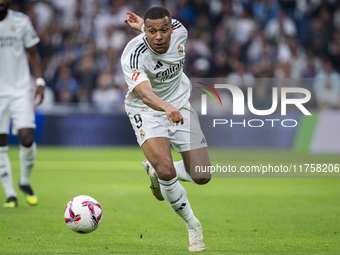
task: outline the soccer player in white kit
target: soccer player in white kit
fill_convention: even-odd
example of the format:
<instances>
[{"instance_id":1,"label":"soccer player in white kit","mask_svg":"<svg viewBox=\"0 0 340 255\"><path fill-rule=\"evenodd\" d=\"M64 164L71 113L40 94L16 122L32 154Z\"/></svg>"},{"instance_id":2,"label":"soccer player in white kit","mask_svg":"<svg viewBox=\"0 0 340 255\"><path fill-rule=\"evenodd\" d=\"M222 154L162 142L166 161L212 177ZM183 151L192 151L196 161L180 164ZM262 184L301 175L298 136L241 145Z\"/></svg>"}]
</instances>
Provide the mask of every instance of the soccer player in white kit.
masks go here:
<instances>
[{"instance_id":1,"label":"soccer player in white kit","mask_svg":"<svg viewBox=\"0 0 340 255\"><path fill-rule=\"evenodd\" d=\"M164 7L153 7L146 12L144 20L134 13L129 12L125 22L133 28L142 33L129 42L122 53L121 63L128 89L125 103L125 107L136 135L137 140L147 159L143 164L151 180L151 190L158 200L166 200L173 209L184 221L187 227L189 235L189 251L204 251L203 230L200 222L193 213L184 188L178 180L202 184L208 183L210 179L210 173L203 173L191 177L192 170L195 165L204 166L209 166L210 162L205 138L201 130L196 113L191 107L189 101L191 89L191 83L183 71L183 67L185 56L185 45L188 35L187 31L179 21L171 19L170 13ZM171 146L182 155L182 160L178 162L173 162L171 154Z\"/></svg>"},{"instance_id":2,"label":"soccer player in white kit","mask_svg":"<svg viewBox=\"0 0 340 255\"><path fill-rule=\"evenodd\" d=\"M38 199L30 185L30 178L36 155L36 145L34 141L34 134L35 122L34 107L29 65L29 61L36 83L35 97L37 106L43 101L45 81L41 77L40 58L35 46L39 40L28 17L22 13L16 12L9 9L11 0L0 0L0 173L1 181L5 191L6 201L3 206L7 208L13 208L18 205L17 198L17 194L14 188L10 163L8 155L8 137L11 120L13 134L17 134L20 142L19 156L20 164L20 174L19 187L25 193L27 202L31 205L38 205Z\"/></svg>"}]
</instances>

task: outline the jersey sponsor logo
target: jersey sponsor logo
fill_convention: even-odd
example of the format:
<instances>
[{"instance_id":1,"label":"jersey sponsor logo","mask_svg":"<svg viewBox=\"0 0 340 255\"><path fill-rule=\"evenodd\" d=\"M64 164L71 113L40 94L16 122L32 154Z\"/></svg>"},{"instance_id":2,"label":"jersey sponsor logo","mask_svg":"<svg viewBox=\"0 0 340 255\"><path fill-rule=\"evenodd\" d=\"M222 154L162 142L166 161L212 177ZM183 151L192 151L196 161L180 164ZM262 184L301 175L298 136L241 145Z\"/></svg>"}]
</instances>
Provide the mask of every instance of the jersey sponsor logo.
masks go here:
<instances>
[{"instance_id":1,"label":"jersey sponsor logo","mask_svg":"<svg viewBox=\"0 0 340 255\"><path fill-rule=\"evenodd\" d=\"M16 36L0 36L0 48L10 47L14 47L15 43L19 40L18 39Z\"/></svg>"},{"instance_id":2,"label":"jersey sponsor logo","mask_svg":"<svg viewBox=\"0 0 340 255\"><path fill-rule=\"evenodd\" d=\"M184 63L184 59L181 59L179 63L180 64L175 65L171 65L169 68L164 71L161 71L156 74L156 78L160 78L162 82L166 80L170 79L177 75L181 72Z\"/></svg>"},{"instance_id":3,"label":"jersey sponsor logo","mask_svg":"<svg viewBox=\"0 0 340 255\"><path fill-rule=\"evenodd\" d=\"M181 47L180 43L177 48L178 50L179 55L182 56L184 52L183 47Z\"/></svg>"}]
</instances>

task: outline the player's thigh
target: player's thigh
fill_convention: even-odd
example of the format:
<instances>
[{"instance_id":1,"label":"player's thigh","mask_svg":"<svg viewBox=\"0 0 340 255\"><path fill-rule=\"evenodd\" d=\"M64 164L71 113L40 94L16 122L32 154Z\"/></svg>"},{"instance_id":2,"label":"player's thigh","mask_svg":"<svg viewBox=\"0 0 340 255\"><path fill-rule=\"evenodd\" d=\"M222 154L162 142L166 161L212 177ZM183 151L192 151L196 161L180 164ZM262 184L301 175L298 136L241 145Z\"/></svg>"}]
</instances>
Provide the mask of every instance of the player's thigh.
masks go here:
<instances>
[{"instance_id":1,"label":"player's thigh","mask_svg":"<svg viewBox=\"0 0 340 255\"><path fill-rule=\"evenodd\" d=\"M163 180L170 180L176 176L175 171L172 160L170 144L168 130L168 128L164 121L164 114L156 114L148 112L129 112L128 114L130 121L135 133L137 140L145 155L147 159L155 169L157 173L159 178Z\"/></svg>"},{"instance_id":2,"label":"player's thigh","mask_svg":"<svg viewBox=\"0 0 340 255\"><path fill-rule=\"evenodd\" d=\"M145 156L151 164L155 169L160 179L168 181L176 177L176 172L173 163L171 152L170 142L168 138L164 137L157 137L153 138L149 138L143 143L141 147Z\"/></svg>"},{"instance_id":3,"label":"player's thigh","mask_svg":"<svg viewBox=\"0 0 340 255\"><path fill-rule=\"evenodd\" d=\"M34 129L36 127L35 122L35 116L34 107L31 95L27 94L20 97L15 98L11 103L10 105L10 109L13 127L12 128L13 134L17 134L19 129L28 128Z\"/></svg>"}]
</instances>

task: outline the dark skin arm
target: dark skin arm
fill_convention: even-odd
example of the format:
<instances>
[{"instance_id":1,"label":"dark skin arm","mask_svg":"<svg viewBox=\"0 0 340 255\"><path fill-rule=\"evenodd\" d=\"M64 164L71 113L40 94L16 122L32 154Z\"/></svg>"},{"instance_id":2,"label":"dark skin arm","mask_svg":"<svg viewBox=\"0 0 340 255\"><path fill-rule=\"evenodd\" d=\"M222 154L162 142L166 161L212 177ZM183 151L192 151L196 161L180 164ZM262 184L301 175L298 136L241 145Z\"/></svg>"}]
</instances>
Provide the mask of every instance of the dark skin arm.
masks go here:
<instances>
[{"instance_id":1,"label":"dark skin arm","mask_svg":"<svg viewBox=\"0 0 340 255\"><path fill-rule=\"evenodd\" d=\"M40 57L38 52L36 46L32 46L34 47L26 48L26 52L27 54L30 67L32 73L35 78L35 79L41 77L42 77L41 64ZM34 98L35 99L39 98L38 99L35 106L37 106L41 104L44 98L44 87L42 86L36 86L36 90Z\"/></svg>"},{"instance_id":2,"label":"dark skin arm","mask_svg":"<svg viewBox=\"0 0 340 255\"><path fill-rule=\"evenodd\" d=\"M159 111L164 111L171 124L174 126L175 124L178 125L179 123L183 124L184 122L183 118L179 110L175 107L169 103L166 102L162 100L156 95L153 93L151 85L148 81L143 81L134 88L134 91L137 93L144 103L153 109Z\"/></svg>"}]
</instances>

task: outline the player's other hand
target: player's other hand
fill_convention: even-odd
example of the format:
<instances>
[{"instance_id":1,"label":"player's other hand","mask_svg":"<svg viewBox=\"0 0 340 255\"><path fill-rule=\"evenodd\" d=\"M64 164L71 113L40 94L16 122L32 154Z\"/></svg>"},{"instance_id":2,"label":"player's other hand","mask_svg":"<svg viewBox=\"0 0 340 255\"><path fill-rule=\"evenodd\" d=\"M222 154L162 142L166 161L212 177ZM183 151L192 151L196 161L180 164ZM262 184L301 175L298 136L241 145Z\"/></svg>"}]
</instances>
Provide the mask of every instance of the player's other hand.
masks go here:
<instances>
[{"instance_id":1,"label":"player's other hand","mask_svg":"<svg viewBox=\"0 0 340 255\"><path fill-rule=\"evenodd\" d=\"M180 122L183 126L184 120L180 112L177 108L170 104L168 104L164 109L167 116L172 126L177 125L178 125Z\"/></svg>"},{"instance_id":2,"label":"player's other hand","mask_svg":"<svg viewBox=\"0 0 340 255\"><path fill-rule=\"evenodd\" d=\"M44 86L36 86L36 89L34 98L35 102L35 106L39 106L43 101L44 97Z\"/></svg>"},{"instance_id":3,"label":"player's other hand","mask_svg":"<svg viewBox=\"0 0 340 255\"><path fill-rule=\"evenodd\" d=\"M126 14L128 14L127 18L123 21L126 23L132 28L140 32L141 32L141 28L144 22L143 19L134 13L127 11Z\"/></svg>"}]
</instances>

